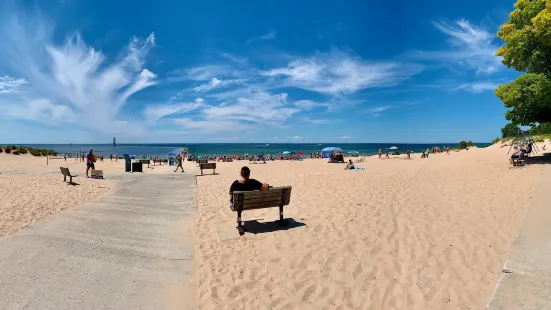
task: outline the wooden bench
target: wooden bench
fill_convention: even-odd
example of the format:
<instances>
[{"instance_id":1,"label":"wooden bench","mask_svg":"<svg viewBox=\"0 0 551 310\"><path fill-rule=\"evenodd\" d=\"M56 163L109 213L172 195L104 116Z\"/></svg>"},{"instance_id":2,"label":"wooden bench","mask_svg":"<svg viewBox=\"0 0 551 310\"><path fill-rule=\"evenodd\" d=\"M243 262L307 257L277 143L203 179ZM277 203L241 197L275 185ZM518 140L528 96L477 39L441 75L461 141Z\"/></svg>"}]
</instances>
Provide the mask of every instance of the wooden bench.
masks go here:
<instances>
[{"instance_id":1,"label":"wooden bench","mask_svg":"<svg viewBox=\"0 0 551 310\"><path fill-rule=\"evenodd\" d=\"M197 162L199 164L204 164L208 163L208 159L198 159Z\"/></svg>"},{"instance_id":2,"label":"wooden bench","mask_svg":"<svg viewBox=\"0 0 551 310\"><path fill-rule=\"evenodd\" d=\"M237 191L233 193L233 202L230 206L233 212L237 212L237 216L238 230L241 236L245 231L242 225L241 216L242 212L246 210L262 209L265 208L279 207L279 216L280 214L279 222L280 226L285 226L283 214L283 207L289 205L292 187L290 186L286 186L282 187L277 187L262 191Z\"/></svg>"},{"instance_id":3,"label":"wooden bench","mask_svg":"<svg viewBox=\"0 0 551 310\"><path fill-rule=\"evenodd\" d=\"M151 160L140 160L140 161L144 166L146 163L149 169L150 161Z\"/></svg>"},{"instance_id":4,"label":"wooden bench","mask_svg":"<svg viewBox=\"0 0 551 310\"><path fill-rule=\"evenodd\" d=\"M200 163L199 166L200 164L201 175L203 175L203 170L206 169L213 169L213 174L215 174L216 167L216 163Z\"/></svg>"},{"instance_id":5,"label":"wooden bench","mask_svg":"<svg viewBox=\"0 0 551 310\"><path fill-rule=\"evenodd\" d=\"M64 182L66 182L66 177L69 177L70 179L69 183L67 184L76 184L74 183L73 183L72 178L78 176L76 175L71 175L69 169L64 167L60 167L61 173L63 174L64 178Z\"/></svg>"},{"instance_id":6,"label":"wooden bench","mask_svg":"<svg viewBox=\"0 0 551 310\"><path fill-rule=\"evenodd\" d=\"M94 179L103 179L103 170L96 170L92 169L91 172L91 178Z\"/></svg>"}]
</instances>

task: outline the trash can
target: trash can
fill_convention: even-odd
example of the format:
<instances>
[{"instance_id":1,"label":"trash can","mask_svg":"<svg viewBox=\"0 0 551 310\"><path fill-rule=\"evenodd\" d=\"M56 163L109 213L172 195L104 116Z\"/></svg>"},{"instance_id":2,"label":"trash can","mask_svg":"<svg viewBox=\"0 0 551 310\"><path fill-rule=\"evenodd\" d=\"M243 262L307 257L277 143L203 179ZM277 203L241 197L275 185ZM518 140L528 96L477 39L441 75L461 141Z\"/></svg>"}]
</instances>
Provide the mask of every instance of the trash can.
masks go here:
<instances>
[{"instance_id":1,"label":"trash can","mask_svg":"<svg viewBox=\"0 0 551 310\"><path fill-rule=\"evenodd\" d=\"M124 155L125 163L125 172L131 172L131 159L129 155L130 154L124 154L123 157Z\"/></svg>"},{"instance_id":2,"label":"trash can","mask_svg":"<svg viewBox=\"0 0 551 310\"><path fill-rule=\"evenodd\" d=\"M143 167L141 162L136 162L132 163L132 172L143 172Z\"/></svg>"}]
</instances>

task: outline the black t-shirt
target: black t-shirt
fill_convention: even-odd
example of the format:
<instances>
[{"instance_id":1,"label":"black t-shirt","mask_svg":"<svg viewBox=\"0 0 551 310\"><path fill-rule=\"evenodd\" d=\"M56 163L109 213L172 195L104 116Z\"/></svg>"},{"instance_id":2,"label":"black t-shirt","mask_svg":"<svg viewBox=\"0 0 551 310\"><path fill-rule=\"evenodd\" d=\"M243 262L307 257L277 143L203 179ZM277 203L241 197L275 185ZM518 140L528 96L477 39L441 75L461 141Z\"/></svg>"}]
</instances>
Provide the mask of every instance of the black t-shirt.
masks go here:
<instances>
[{"instance_id":1,"label":"black t-shirt","mask_svg":"<svg viewBox=\"0 0 551 310\"><path fill-rule=\"evenodd\" d=\"M261 190L262 186L262 183L254 179L250 179L244 183L241 183L237 180L233 182L230 188L230 192L241 191L250 191Z\"/></svg>"}]
</instances>

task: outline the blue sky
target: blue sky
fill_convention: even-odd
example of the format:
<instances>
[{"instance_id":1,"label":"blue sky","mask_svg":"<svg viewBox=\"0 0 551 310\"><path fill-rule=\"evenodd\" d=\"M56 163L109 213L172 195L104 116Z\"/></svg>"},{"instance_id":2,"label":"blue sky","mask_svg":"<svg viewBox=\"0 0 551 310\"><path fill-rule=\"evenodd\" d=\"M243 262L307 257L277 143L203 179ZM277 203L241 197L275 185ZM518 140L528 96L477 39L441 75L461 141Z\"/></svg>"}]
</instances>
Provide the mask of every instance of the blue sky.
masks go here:
<instances>
[{"instance_id":1,"label":"blue sky","mask_svg":"<svg viewBox=\"0 0 551 310\"><path fill-rule=\"evenodd\" d=\"M514 1L481 0L449 1L163 1L108 1L98 0L16 1L6 0L0 6L0 143L109 143L114 135L119 142L403 142L456 142L460 140L489 141L500 134L500 128L505 124L503 103L492 93L497 85L514 80L518 73L506 68L494 54L501 43L495 34L513 8Z\"/></svg>"}]
</instances>

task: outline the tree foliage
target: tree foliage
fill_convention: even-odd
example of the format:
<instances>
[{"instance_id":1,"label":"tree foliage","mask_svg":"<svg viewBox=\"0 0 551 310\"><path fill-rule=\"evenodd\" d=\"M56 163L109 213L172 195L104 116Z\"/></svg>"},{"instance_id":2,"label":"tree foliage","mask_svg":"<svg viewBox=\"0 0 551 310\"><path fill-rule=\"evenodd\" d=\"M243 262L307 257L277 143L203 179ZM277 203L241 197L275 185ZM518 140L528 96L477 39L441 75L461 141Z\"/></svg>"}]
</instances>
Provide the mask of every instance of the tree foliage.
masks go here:
<instances>
[{"instance_id":1,"label":"tree foliage","mask_svg":"<svg viewBox=\"0 0 551 310\"><path fill-rule=\"evenodd\" d=\"M528 125L535 123L551 122L551 0L518 0L515 5L515 10L510 14L507 22L502 25L497 35L504 41L505 45L498 50L497 55L503 57L503 63L508 67L527 73L511 83L502 85L497 88L495 93L509 109L506 113L506 118L514 123L522 125Z\"/></svg>"},{"instance_id":2,"label":"tree foliage","mask_svg":"<svg viewBox=\"0 0 551 310\"><path fill-rule=\"evenodd\" d=\"M504 138L515 137L518 133L518 126L512 123L507 123L501 130L502 134L502 138Z\"/></svg>"}]
</instances>

